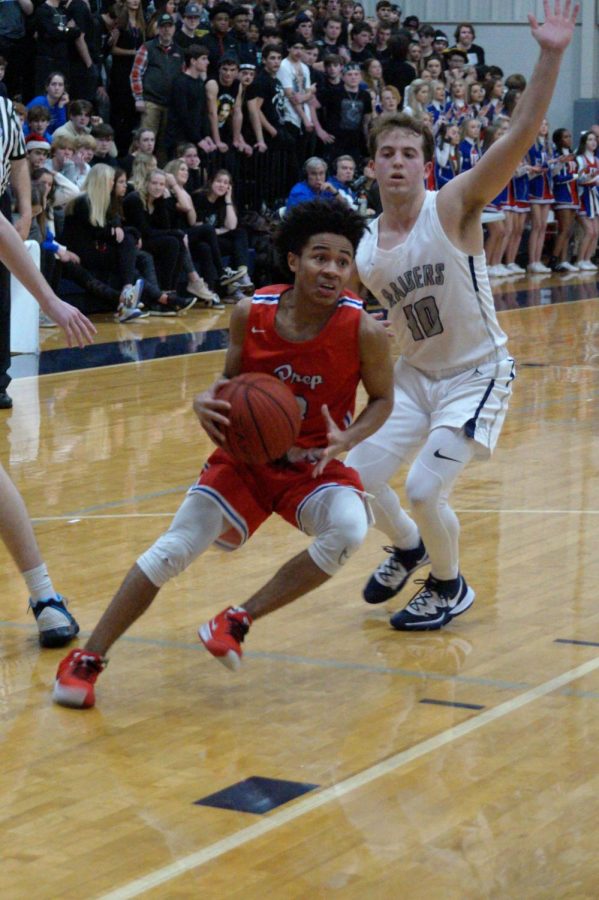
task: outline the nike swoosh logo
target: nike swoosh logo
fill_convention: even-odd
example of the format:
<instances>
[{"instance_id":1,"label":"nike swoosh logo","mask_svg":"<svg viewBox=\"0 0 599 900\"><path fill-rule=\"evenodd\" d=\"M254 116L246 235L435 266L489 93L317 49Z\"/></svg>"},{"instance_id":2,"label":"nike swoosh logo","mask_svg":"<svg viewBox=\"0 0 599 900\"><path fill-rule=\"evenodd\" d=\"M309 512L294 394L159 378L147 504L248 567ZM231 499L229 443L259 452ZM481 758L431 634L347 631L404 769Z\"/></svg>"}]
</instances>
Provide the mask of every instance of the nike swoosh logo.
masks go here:
<instances>
[{"instance_id":1,"label":"nike swoosh logo","mask_svg":"<svg viewBox=\"0 0 599 900\"><path fill-rule=\"evenodd\" d=\"M265 329L259 329L253 326L251 330L253 334L260 333L266 333Z\"/></svg>"},{"instance_id":2,"label":"nike swoosh logo","mask_svg":"<svg viewBox=\"0 0 599 900\"><path fill-rule=\"evenodd\" d=\"M434 456L440 459L443 459L456 462L456 463L460 463L463 461L446 456L439 451L441 450L437 450L434 452Z\"/></svg>"}]
</instances>

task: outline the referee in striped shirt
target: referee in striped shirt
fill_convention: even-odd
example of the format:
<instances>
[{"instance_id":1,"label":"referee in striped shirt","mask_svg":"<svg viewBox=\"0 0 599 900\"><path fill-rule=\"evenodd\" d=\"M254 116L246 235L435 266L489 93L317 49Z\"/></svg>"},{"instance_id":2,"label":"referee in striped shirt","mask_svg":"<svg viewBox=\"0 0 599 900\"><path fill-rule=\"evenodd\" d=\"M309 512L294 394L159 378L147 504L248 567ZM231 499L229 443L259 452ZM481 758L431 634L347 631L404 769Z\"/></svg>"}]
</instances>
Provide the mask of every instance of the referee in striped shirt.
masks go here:
<instances>
[{"instance_id":1,"label":"referee in striped shirt","mask_svg":"<svg viewBox=\"0 0 599 900\"><path fill-rule=\"evenodd\" d=\"M27 240L31 224L31 186L24 139L21 125L10 100L0 97L0 210L11 222L11 197L8 189L10 184L15 201L21 217L15 227L22 239ZM11 380L8 371L10 365L10 273L0 262L0 409L10 409L13 404L6 390Z\"/></svg>"}]
</instances>

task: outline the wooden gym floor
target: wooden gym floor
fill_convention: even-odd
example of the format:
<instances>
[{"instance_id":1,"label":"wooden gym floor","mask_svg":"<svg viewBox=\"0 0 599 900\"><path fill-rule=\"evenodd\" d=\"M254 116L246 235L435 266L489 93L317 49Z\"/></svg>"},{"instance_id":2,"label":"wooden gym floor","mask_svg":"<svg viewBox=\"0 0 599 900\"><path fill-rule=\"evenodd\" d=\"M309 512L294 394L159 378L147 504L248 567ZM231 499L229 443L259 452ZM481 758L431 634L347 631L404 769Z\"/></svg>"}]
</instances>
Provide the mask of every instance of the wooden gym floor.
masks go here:
<instances>
[{"instance_id":1,"label":"wooden gym floor","mask_svg":"<svg viewBox=\"0 0 599 900\"><path fill-rule=\"evenodd\" d=\"M368 608L361 599L362 583L381 557L382 536L374 530L344 570L326 586L253 627L241 671L233 676L204 653L196 638L197 625L227 604L240 602L307 540L274 518L234 557L211 550L161 594L151 609L112 650L110 665L98 682L98 708L82 712L53 707L49 694L61 651L39 651L24 585L1 546L2 601L0 648L1 896L7 900L98 898L405 898L415 900L596 898L599 894L599 762L599 605L599 284L589 276L496 284L496 302L519 367L514 397L499 448L490 463L472 465L453 496L462 525L462 569L478 595L473 609L441 632L406 635L390 629L387 616L409 598L409 590L386 608ZM221 369L228 314L192 310L184 317L119 325L100 321L96 347L64 354L60 336L47 331L40 360L15 358L14 410L1 414L0 457L23 492L55 584L71 601L84 635L92 628L130 565L168 523L209 449L190 407L193 398ZM197 804L222 791L216 805Z\"/></svg>"}]
</instances>

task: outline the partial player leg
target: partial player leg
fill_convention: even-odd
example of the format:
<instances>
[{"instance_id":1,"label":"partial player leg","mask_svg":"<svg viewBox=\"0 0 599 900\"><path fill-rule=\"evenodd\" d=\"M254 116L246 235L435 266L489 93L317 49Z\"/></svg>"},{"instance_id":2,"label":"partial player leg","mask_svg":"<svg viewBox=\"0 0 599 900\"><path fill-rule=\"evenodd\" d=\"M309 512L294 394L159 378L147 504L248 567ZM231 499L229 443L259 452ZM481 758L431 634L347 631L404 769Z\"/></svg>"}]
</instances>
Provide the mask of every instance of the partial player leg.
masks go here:
<instances>
[{"instance_id":1,"label":"partial player leg","mask_svg":"<svg viewBox=\"0 0 599 900\"><path fill-rule=\"evenodd\" d=\"M84 648L72 651L61 663L58 670L53 697L61 705L76 707L89 707L95 705L94 684L107 662L105 656L111 646L148 608L164 584L184 570L220 536L226 526L220 509L214 500L203 493L187 495L168 530L134 564L92 633Z\"/></svg>"},{"instance_id":2,"label":"partial player leg","mask_svg":"<svg viewBox=\"0 0 599 900\"><path fill-rule=\"evenodd\" d=\"M68 643L79 631L79 626L67 608L66 600L55 591L46 566L42 558L25 505L19 492L2 466L0 464L0 496L2 512L0 519L0 535L26 582L30 593L30 605L35 617L38 628L40 644L45 647L61 647Z\"/></svg>"},{"instance_id":3,"label":"partial player leg","mask_svg":"<svg viewBox=\"0 0 599 900\"><path fill-rule=\"evenodd\" d=\"M368 519L363 500L354 490L338 487L316 493L307 500L302 510L302 524L306 533L316 535L313 544L283 565L272 578L240 607L226 609L199 629L200 638L208 650L230 670L237 670L241 662L242 652L241 644L253 620L261 617L293 601L318 587L332 577L363 542L368 528Z\"/></svg>"},{"instance_id":4,"label":"partial player leg","mask_svg":"<svg viewBox=\"0 0 599 900\"><path fill-rule=\"evenodd\" d=\"M391 452L379 444L366 440L354 448L347 457L347 465L357 469L366 491L373 496L372 505L375 518L375 526L389 537L389 545L384 548L389 555L377 568L365 586L363 596L368 603L383 603L399 593L413 572L428 563L429 558L416 523L401 506L399 498L387 482L392 478L406 458Z\"/></svg>"},{"instance_id":5,"label":"partial player leg","mask_svg":"<svg viewBox=\"0 0 599 900\"><path fill-rule=\"evenodd\" d=\"M474 456L474 441L466 437L462 431L441 427L432 431L425 445L413 463L407 478L406 489L413 514L426 545L431 563L431 572L422 589L418 591L405 608L392 617L391 624L400 630L428 630L440 628L454 617L465 611L472 603L475 595L459 572L459 520L449 505L449 496L457 478Z\"/></svg>"}]
</instances>

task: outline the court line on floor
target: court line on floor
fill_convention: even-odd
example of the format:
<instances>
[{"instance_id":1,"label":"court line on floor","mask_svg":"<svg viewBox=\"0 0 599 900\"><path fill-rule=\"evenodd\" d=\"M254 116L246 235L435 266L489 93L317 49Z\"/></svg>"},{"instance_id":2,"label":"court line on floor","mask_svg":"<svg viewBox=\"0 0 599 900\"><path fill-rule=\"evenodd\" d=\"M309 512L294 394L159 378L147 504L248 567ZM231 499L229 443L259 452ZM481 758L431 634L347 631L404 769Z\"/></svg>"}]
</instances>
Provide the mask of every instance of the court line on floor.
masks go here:
<instances>
[{"instance_id":1,"label":"court line on floor","mask_svg":"<svg viewBox=\"0 0 599 900\"><path fill-rule=\"evenodd\" d=\"M322 658L318 658L267 651L256 651L246 650L243 657L248 660L280 662L285 665L295 665L341 671L360 672L365 674L384 675L428 681L446 682L462 685L491 688L500 691L520 691L530 689L530 683L526 681L509 681L497 678L440 673L425 669L413 670L400 667L377 665ZM205 653L203 647L197 642L170 641L165 639L140 637L126 634L119 638L121 642L181 651ZM35 624L0 621L0 628L28 631L37 638L37 628ZM599 699L599 691L582 691L574 689L562 689L559 694L584 699ZM79 640L90 636L91 632L83 630L79 632Z\"/></svg>"},{"instance_id":2,"label":"court line on floor","mask_svg":"<svg viewBox=\"0 0 599 900\"><path fill-rule=\"evenodd\" d=\"M400 768L475 732L524 707L566 685L599 669L599 656L520 695L417 744L334 785L295 803L254 824L168 865L157 869L118 888L100 896L99 900L129 900L202 866L316 810L370 784L382 777L397 772Z\"/></svg>"},{"instance_id":3,"label":"court line on floor","mask_svg":"<svg viewBox=\"0 0 599 900\"><path fill-rule=\"evenodd\" d=\"M551 509L544 509L492 508L455 508L454 512L460 515L475 514L529 515L588 515L592 516L599 515L599 509L571 509L567 510ZM144 518L155 518L173 517L177 510L166 512L144 513L132 513L98 514L93 515L82 513L73 513L64 515L48 516L36 516L32 518L33 524L56 521L71 521L69 522L88 520ZM118 504L108 504L107 506Z\"/></svg>"}]
</instances>

